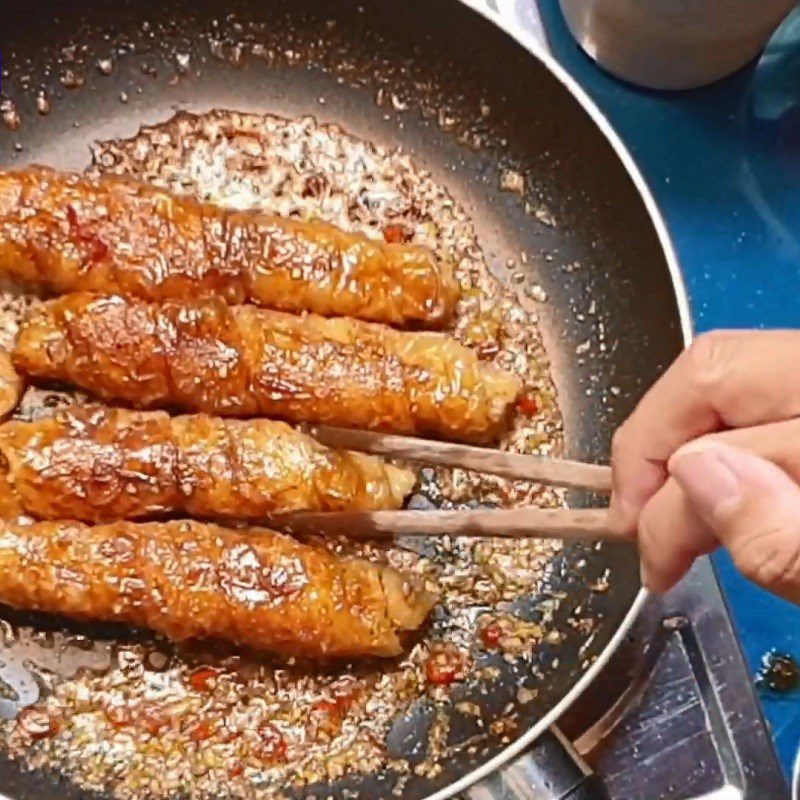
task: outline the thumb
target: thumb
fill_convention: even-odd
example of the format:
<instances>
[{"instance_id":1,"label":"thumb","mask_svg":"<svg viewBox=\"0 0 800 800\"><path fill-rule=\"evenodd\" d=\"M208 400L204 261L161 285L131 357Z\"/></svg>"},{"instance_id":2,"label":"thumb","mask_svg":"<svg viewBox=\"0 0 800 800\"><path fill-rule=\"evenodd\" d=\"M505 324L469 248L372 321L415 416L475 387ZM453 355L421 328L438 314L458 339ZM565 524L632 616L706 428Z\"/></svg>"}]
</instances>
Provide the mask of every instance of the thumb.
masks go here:
<instances>
[{"instance_id":1,"label":"thumb","mask_svg":"<svg viewBox=\"0 0 800 800\"><path fill-rule=\"evenodd\" d=\"M800 603L800 487L782 470L771 462L743 450L719 442L706 440L694 442L676 451L668 465L669 470L680 486L693 509L710 528L721 544L727 548L742 573L765 588L796 603Z\"/></svg>"}]
</instances>

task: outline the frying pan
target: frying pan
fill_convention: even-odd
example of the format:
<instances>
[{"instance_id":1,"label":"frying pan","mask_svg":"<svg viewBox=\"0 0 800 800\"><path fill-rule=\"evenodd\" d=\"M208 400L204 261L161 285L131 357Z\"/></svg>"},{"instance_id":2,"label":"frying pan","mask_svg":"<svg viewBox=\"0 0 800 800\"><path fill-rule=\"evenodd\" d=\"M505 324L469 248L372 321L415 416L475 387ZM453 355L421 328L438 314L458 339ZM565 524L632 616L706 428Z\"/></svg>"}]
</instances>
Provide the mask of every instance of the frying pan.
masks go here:
<instances>
[{"instance_id":1,"label":"frying pan","mask_svg":"<svg viewBox=\"0 0 800 800\"><path fill-rule=\"evenodd\" d=\"M681 349L689 332L686 301L671 247L650 195L625 150L593 104L547 55L521 43L457 0L428 0L423 4L375 0L365 3L318 0L207 1L107 0L68 5L56 0L5 0L2 31L3 93L19 108L21 127L0 129L0 164L5 167L38 162L70 170L87 166L91 141L134 134L140 125L165 121L177 110L202 111L217 107L271 112L286 116L312 114L380 145L404 147L467 207L500 280L509 281L505 258L524 250L533 256L524 268L526 281L541 285L550 299L540 309L540 322L564 416L567 452L571 457L600 460L607 456L610 432L628 415L637 399ZM414 775L402 787L403 798L441 800L469 786L520 753L547 730L597 672L632 621L642 597L634 548L606 544L565 548L549 566L544 586L524 601L533 609L541 598L563 592L562 622L578 608L598 621L591 636L565 624L567 635L560 643L542 646L531 663L499 661L500 677L477 701L489 719L511 701L521 724L512 744L490 735L476 752L458 750L435 777ZM15 800L89 797L76 787L41 772L23 773L15 763L0 759L0 789ZM355 776L304 790L303 796L345 798L353 791L366 800L391 796L392 773ZM214 57L211 38L224 50L264 32L296 53L292 61ZM411 711L396 723L387 745L410 759L425 744L425 714ZM557 223L526 213L521 197L498 190L501 170L509 164L529 177L529 191ZM63 86L62 48L77 44L87 65L80 88ZM449 736L454 745L475 734L470 721L453 710ZM126 52L112 75L102 75L92 65L119 46ZM198 68L174 80L173 53L189 52ZM405 99L397 108L375 104L376 90L389 87ZM37 114L34 96L41 85L53 99L50 115ZM541 797L578 797L544 780ZM467 121L480 120L481 146L470 145ZM590 587L606 573L611 589L601 594ZM519 685L534 689L526 703L518 701ZM560 746L552 736L543 740L549 749ZM33 617L36 626L53 624Z\"/></svg>"}]
</instances>

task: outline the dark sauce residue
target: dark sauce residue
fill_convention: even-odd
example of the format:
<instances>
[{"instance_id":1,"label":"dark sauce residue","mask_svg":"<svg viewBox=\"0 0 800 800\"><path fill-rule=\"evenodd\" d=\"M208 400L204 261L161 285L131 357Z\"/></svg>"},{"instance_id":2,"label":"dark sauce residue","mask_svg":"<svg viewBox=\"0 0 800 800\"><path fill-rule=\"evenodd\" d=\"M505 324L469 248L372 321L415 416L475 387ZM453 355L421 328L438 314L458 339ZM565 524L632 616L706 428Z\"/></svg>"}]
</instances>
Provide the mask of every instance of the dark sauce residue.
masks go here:
<instances>
[{"instance_id":1,"label":"dark sauce residue","mask_svg":"<svg viewBox=\"0 0 800 800\"><path fill-rule=\"evenodd\" d=\"M755 676L756 687L763 693L786 694L796 692L800 686L800 665L795 657L790 654L779 652L773 649L767 652L762 658L762 666Z\"/></svg>"}]
</instances>

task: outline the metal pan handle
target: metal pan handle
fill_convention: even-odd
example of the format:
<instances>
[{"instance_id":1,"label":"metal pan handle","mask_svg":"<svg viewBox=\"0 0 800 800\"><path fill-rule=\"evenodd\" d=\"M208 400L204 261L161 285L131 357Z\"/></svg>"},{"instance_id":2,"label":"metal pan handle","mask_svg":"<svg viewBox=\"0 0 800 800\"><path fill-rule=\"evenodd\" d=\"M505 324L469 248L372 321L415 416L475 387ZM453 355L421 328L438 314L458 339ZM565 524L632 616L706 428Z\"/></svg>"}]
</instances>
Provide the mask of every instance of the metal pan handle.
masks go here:
<instances>
[{"instance_id":1,"label":"metal pan handle","mask_svg":"<svg viewBox=\"0 0 800 800\"><path fill-rule=\"evenodd\" d=\"M566 737L554 726L542 734L520 758L472 787L467 793L470 800L610 800L610 796L599 778L576 752Z\"/></svg>"},{"instance_id":2,"label":"metal pan handle","mask_svg":"<svg viewBox=\"0 0 800 800\"><path fill-rule=\"evenodd\" d=\"M540 737L532 746L528 754L534 761L542 774L542 782L552 787L549 794L543 794L541 798L549 800L610 800L610 796L601 780L575 750L571 743L557 727L553 726Z\"/></svg>"}]
</instances>

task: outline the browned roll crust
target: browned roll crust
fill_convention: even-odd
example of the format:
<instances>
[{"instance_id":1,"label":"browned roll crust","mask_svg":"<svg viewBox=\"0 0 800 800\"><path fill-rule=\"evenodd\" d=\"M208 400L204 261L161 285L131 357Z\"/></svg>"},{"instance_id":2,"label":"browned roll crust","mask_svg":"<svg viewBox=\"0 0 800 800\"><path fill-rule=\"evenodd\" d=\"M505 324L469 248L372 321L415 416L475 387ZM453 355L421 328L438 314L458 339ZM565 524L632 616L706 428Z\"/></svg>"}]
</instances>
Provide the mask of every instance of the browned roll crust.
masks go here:
<instances>
[{"instance_id":1,"label":"browned roll crust","mask_svg":"<svg viewBox=\"0 0 800 800\"><path fill-rule=\"evenodd\" d=\"M327 316L344 315L391 324L439 327L452 318L459 292L449 267L423 246L375 241L320 222L302 222L254 212L234 212L120 178L91 179L34 166L24 171L0 173L0 271L59 293L83 290L139 297L150 300L220 297L230 304L249 303L291 312L310 311Z\"/></svg>"},{"instance_id":2,"label":"browned roll crust","mask_svg":"<svg viewBox=\"0 0 800 800\"><path fill-rule=\"evenodd\" d=\"M493 441L504 428L520 385L515 377L499 368L480 362L475 353L445 334L400 332L387 327L343 318L327 319L314 315L298 316L246 306L228 306L220 301L148 303L140 300L77 293L52 300L34 310L21 329L14 357L16 368L33 377L70 382L106 400L118 399L137 407L171 406L229 416L265 415L300 422L312 422L478 442Z\"/></svg>"},{"instance_id":3,"label":"browned roll crust","mask_svg":"<svg viewBox=\"0 0 800 800\"><path fill-rule=\"evenodd\" d=\"M162 412L137 412L96 405L74 405L36 422L11 421L0 426L0 513L7 517L24 514L43 519L74 519L96 522L171 514L226 520L262 519L269 514L305 510L325 511L399 509L415 483L414 473L390 465L375 457L330 449L283 423L262 419L243 421L199 415L172 417Z\"/></svg>"},{"instance_id":4,"label":"browned roll crust","mask_svg":"<svg viewBox=\"0 0 800 800\"><path fill-rule=\"evenodd\" d=\"M0 422L10 415L18 406L25 388L22 378L14 368L10 355L4 351L0 351Z\"/></svg>"},{"instance_id":5,"label":"browned roll crust","mask_svg":"<svg viewBox=\"0 0 800 800\"><path fill-rule=\"evenodd\" d=\"M80 620L117 622L146 627L176 641L216 637L259 650L313 658L393 656L402 652L401 633L421 626L435 599L402 578L395 570L359 560L342 560L325 550L301 544L288 537L262 528L239 532L197 522L117 523L94 527L75 522L43 522L27 524L0 521L0 602L19 609L56 613Z\"/></svg>"}]
</instances>

